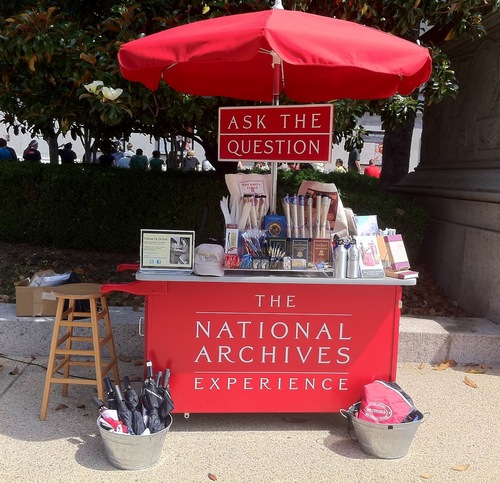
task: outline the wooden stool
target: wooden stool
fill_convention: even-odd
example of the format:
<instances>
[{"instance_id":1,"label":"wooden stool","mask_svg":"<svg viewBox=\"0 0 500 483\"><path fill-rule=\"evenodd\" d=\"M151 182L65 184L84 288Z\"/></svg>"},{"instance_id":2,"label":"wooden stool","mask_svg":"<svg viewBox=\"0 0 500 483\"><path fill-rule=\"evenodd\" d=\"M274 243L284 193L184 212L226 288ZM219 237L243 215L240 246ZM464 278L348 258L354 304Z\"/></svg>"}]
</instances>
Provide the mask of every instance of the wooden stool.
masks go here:
<instances>
[{"instance_id":1,"label":"wooden stool","mask_svg":"<svg viewBox=\"0 0 500 483\"><path fill-rule=\"evenodd\" d=\"M99 399L104 400L103 378L112 370L115 383L120 381L112 330L106 296L101 293L101 285L92 283L73 283L54 287L52 293L58 298L58 302L46 376L40 416L41 421L46 419L51 386L54 383L63 384L62 394L65 398L68 393L68 384L77 384L96 385ZM86 379L70 377L70 368L73 366L95 367L95 379ZM90 312L83 312L75 310L75 303L79 300L88 300L90 304ZM80 327L90 329L90 336L74 335L74 327ZM107 362L102 360L101 351L107 345L111 361ZM104 319L104 333L100 335L99 324L100 319ZM91 344L92 349L82 349L82 343ZM63 376L56 374L64 367ZM63 356L62 360L56 360L58 356ZM64 309L66 300L69 305ZM82 356L87 359L82 361Z\"/></svg>"}]
</instances>

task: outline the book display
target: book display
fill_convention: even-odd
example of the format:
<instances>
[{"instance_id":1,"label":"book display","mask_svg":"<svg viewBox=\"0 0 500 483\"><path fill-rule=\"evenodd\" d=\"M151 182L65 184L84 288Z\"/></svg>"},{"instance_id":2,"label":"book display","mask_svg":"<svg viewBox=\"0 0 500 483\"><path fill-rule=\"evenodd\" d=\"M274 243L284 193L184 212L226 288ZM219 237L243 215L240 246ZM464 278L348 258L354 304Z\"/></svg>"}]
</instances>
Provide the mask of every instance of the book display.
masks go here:
<instances>
[{"instance_id":1,"label":"book display","mask_svg":"<svg viewBox=\"0 0 500 483\"><path fill-rule=\"evenodd\" d=\"M221 199L221 208L226 221L225 266L226 271L237 270L249 272L261 271L274 272L284 271L318 273L332 278L351 279L376 279L388 277L400 279L416 278L418 273L410 270L410 265L402 237L392 229L379 230L377 215L346 215L339 194L334 185L309 181L303 181L298 193L286 194L281 201L283 214L268 214L267 175L258 174L244 175L226 176L231 197Z\"/></svg>"}]
</instances>

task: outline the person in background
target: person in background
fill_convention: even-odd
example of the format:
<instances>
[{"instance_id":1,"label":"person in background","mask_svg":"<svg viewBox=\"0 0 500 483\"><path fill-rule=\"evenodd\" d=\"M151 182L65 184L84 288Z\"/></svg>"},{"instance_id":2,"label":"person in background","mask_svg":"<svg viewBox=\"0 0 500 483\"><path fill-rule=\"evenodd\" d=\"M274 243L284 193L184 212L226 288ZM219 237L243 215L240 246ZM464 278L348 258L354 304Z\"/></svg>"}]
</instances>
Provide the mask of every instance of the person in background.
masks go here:
<instances>
[{"instance_id":1,"label":"person in background","mask_svg":"<svg viewBox=\"0 0 500 483\"><path fill-rule=\"evenodd\" d=\"M130 166L130 161L132 157L136 154L134 150L133 149L133 144L129 142L128 142L126 148L127 146L127 150L123 153L123 156L119 158L118 162L115 162L115 166L118 167L128 169Z\"/></svg>"},{"instance_id":2,"label":"person in background","mask_svg":"<svg viewBox=\"0 0 500 483\"><path fill-rule=\"evenodd\" d=\"M101 154L98 158L98 164L104 166L113 166L114 164L114 158L112 154L107 150L106 149L105 151L103 147L103 154Z\"/></svg>"},{"instance_id":3,"label":"person in background","mask_svg":"<svg viewBox=\"0 0 500 483\"><path fill-rule=\"evenodd\" d=\"M177 154L179 157L182 156L186 148L186 141L184 137L180 135L177 135L176 138L175 142Z\"/></svg>"},{"instance_id":4,"label":"person in background","mask_svg":"<svg viewBox=\"0 0 500 483\"><path fill-rule=\"evenodd\" d=\"M143 154L143 150L140 148L138 148L135 155L131 157L129 165L130 169L139 170L147 170L148 166L148 157Z\"/></svg>"},{"instance_id":5,"label":"person in background","mask_svg":"<svg viewBox=\"0 0 500 483\"><path fill-rule=\"evenodd\" d=\"M359 150L355 147L349 152L348 163L348 171L356 173L361 174L360 159L360 154Z\"/></svg>"},{"instance_id":6,"label":"person in background","mask_svg":"<svg viewBox=\"0 0 500 483\"><path fill-rule=\"evenodd\" d=\"M183 169L184 172L192 171L196 171L200 165L200 164L199 160L195 157L195 151L191 150L189 150L184 160Z\"/></svg>"},{"instance_id":7,"label":"person in background","mask_svg":"<svg viewBox=\"0 0 500 483\"><path fill-rule=\"evenodd\" d=\"M343 160L339 158L336 161L335 166L336 164L335 172L344 173L346 173L347 172L344 166L343 165Z\"/></svg>"},{"instance_id":8,"label":"person in background","mask_svg":"<svg viewBox=\"0 0 500 483\"><path fill-rule=\"evenodd\" d=\"M364 173L364 175L376 178L380 178L381 172L380 167L376 166L376 162L373 158L369 160L369 165L365 168Z\"/></svg>"},{"instance_id":9,"label":"person in background","mask_svg":"<svg viewBox=\"0 0 500 483\"><path fill-rule=\"evenodd\" d=\"M202 171L210 171L215 170L215 169L208 159L205 158L202 162Z\"/></svg>"},{"instance_id":10,"label":"person in background","mask_svg":"<svg viewBox=\"0 0 500 483\"><path fill-rule=\"evenodd\" d=\"M28 161L40 163L41 161L41 154L38 150L38 142L36 139L32 139L34 140L31 140L27 148L24 150L23 155L23 160Z\"/></svg>"},{"instance_id":11,"label":"person in background","mask_svg":"<svg viewBox=\"0 0 500 483\"><path fill-rule=\"evenodd\" d=\"M15 150L11 147L8 144L10 140L10 136L7 132L3 138L6 142L6 149L10 151L11 155L11 159L15 161L18 161L19 159Z\"/></svg>"},{"instance_id":12,"label":"person in background","mask_svg":"<svg viewBox=\"0 0 500 483\"><path fill-rule=\"evenodd\" d=\"M152 152L152 156L149 160L149 167L151 171L162 171L165 163L164 162L162 158L161 160L161 154L159 150L155 150Z\"/></svg>"},{"instance_id":13,"label":"person in background","mask_svg":"<svg viewBox=\"0 0 500 483\"><path fill-rule=\"evenodd\" d=\"M134 150L133 149L133 144L130 142L128 142L126 146L127 150L123 153L125 157L126 157L130 158L136 154Z\"/></svg>"},{"instance_id":14,"label":"person in background","mask_svg":"<svg viewBox=\"0 0 500 483\"><path fill-rule=\"evenodd\" d=\"M129 169L130 165L131 158L127 156L122 156L118 161L115 166L121 168Z\"/></svg>"},{"instance_id":15,"label":"person in background","mask_svg":"<svg viewBox=\"0 0 500 483\"><path fill-rule=\"evenodd\" d=\"M77 157L76 153L72 150L72 144L73 143L69 142L62 147L62 149L58 149L58 155L60 156L61 160L61 164L74 164L75 161Z\"/></svg>"},{"instance_id":16,"label":"person in background","mask_svg":"<svg viewBox=\"0 0 500 483\"><path fill-rule=\"evenodd\" d=\"M7 140L3 138L0 138L0 160L18 161L17 160L17 154L16 154L14 149L7 146Z\"/></svg>"},{"instance_id":17,"label":"person in background","mask_svg":"<svg viewBox=\"0 0 500 483\"><path fill-rule=\"evenodd\" d=\"M113 145L113 149L112 149L111 153L114 159L114 161L113 166L117 166L118 162L124 155L119 142L115 142Z\"/></svg>"}]
</instances>

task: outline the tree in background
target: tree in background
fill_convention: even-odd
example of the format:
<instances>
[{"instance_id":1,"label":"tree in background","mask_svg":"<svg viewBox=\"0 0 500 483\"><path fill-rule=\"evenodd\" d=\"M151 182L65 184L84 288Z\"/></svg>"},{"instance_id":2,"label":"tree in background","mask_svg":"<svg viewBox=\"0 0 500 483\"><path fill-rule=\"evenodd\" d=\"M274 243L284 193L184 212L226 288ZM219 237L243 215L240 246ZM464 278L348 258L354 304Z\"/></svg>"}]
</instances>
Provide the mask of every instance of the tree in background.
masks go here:
<instances>
[{"instance_id":1,"label":"tree in background","mask_svg":"<svg viewBox=\"0 0 500 483\"><path fill-rule=\"evenodd\" d=\"M0 87L0 111L5 113L4 122L15 129L22 129L41 134L56 147L58 134L68 132L83 139L87 150L95 140L126 136L132 132L142 132L160 138L176 132L191 137L196 126L196 139L205 149L207 157L220 173L233 167L217 161L217 115L219 106L249 104L223 98L203 98L181 94L164 85L156 92L150 92L140 84L127 82L120 76L116 55L122 43L168 28L211 17L268 9L271 3L258 0L243 3L235 0L193 1L187 3L176 1L145 0L140 2L103 0L99 2L59 0L36 2L36 7L26 7L27 2L3 2L0 8L0 65L2 76ZM336 100L336 142L346 140L346 146L361 140L362 127L357 126L357 120L366 112L380 114L385 131L384 146L384 163L381 181L385 187L397 182L408 172L410 148L415 116L426 104L438 102L448 95L455 96L458 88L450 63L438 46L443 42L467 36L474 38L484 34L483 14L499 10L498 0L339 0L283 0L285 9L298 10L358 22L428 46L433 56L433 75L421 92L408 97L396 96L388 100L364 101ZM90 93L84 86L101 80L103 88ZM123 90L118 97L114 97L119 88Z\"/></svg>"}]
</instances>

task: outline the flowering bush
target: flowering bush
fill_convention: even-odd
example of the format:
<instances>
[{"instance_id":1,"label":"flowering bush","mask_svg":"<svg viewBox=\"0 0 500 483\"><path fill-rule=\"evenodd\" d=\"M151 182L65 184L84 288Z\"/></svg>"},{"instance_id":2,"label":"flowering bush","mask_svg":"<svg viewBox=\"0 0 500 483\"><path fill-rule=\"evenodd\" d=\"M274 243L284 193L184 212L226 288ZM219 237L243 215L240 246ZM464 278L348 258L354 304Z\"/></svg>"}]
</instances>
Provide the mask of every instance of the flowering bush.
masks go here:
<instances>
[{"instance_id":1,"label":"flowering bush","mask_svg":"<svg viewBox=\"0 0 500 483\"><path fill-rule=\"evenodd\" d=\"M79 97L80 100L86 99L91 103L92 107L90 113L98 113L102 122L109 125L116 125L123 121L125 115L132 117L132 112L127 104L128 96L124 95L124 90L120 88L105 87L103 81L96 80L91 83L84 85L85 91Z\"/></svg>"}]
</instances>

